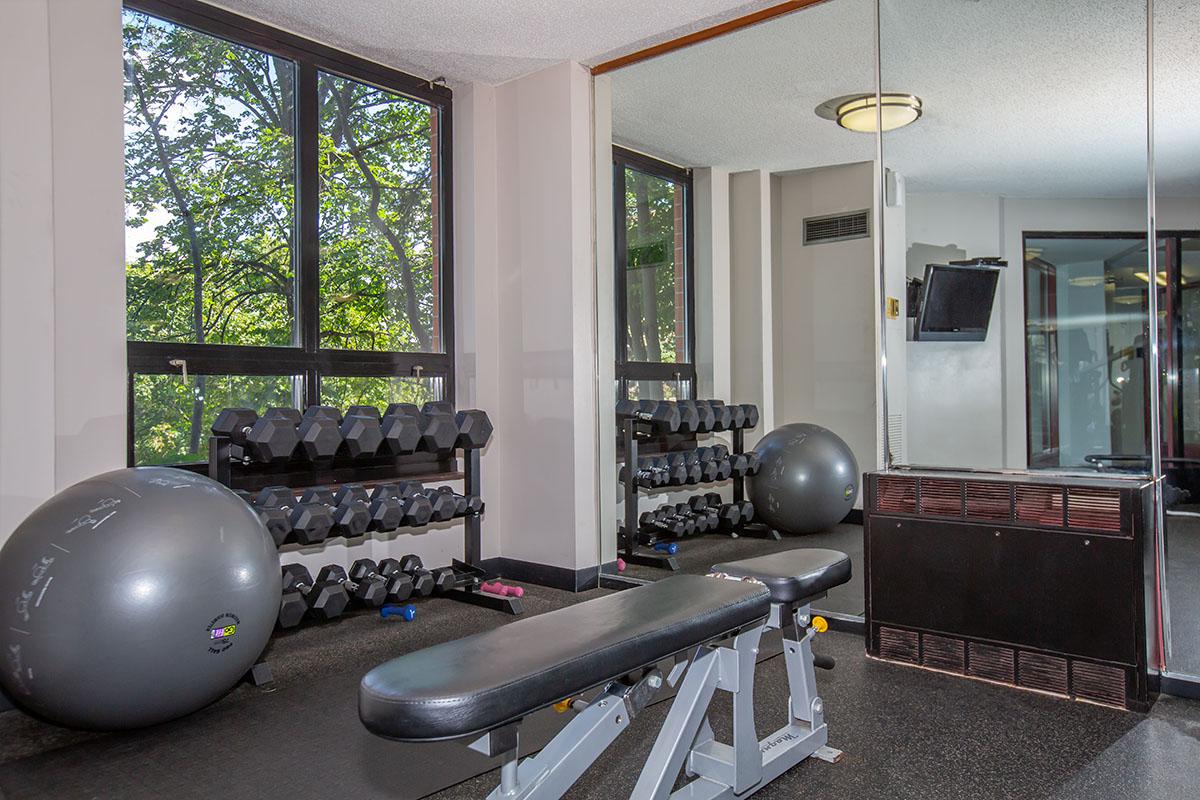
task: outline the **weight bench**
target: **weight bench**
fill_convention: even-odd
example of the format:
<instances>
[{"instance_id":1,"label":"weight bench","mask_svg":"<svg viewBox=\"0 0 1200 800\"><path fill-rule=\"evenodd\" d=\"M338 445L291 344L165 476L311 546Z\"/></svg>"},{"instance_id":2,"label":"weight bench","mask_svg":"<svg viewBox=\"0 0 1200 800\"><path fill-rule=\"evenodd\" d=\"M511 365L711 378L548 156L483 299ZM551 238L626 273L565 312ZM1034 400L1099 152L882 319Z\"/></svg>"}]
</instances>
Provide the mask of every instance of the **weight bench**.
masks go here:
<instances>
[{"instance_id":1,"label":"weight bench","mask_svg":"<svg viewBox=\"0 0 1200 800\"><path fill-rule=\"evenodd\" d=\"M830 658L815 664L810 642L816 631L809 604L851 577L848 556L831 550L802 549L714 566L709 576L680 575L605 596L396 658L373 669L361 681L358 710L365 728L382 737L413 743L478 736L470 747L490 757L502 756L500 784L488 798L559 799L653 698L664 682L680 687L631 795L635 800L745 798L812 754L831 760L839 753L828 748L822 702L816 692L814 666L832 667ZM753 683L760 636L773 628L783 630L784 655L790 691L788 723L761 741L756 738L753 704ZM524 717L554 704L577 714L536 756L518 761L519 725ZM717 688L733 694L733 744L717 742L708 720L709 701ZM656 665L674 658L674 667L664 676ZM597 687L601 691L588 703L577 697ZM682 769L690 780L672 792Z\"/></svg>"}]
</instances>

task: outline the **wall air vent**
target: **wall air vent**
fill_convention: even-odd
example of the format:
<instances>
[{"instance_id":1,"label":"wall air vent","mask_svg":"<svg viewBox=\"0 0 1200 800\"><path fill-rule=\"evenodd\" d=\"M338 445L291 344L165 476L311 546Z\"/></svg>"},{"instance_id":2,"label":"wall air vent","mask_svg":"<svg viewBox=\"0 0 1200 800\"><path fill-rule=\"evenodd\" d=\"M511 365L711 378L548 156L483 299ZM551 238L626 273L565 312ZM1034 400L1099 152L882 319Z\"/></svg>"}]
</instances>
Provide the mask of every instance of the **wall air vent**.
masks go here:
<instances>
[{"instance_id":1,"label":"wall air vent","mask_svg":"<svg viewBox=\"0 0 1200 800\"><path fill-rule=\"evenodd\" d=\"M805 218L803 222L804 230L804 245L825 243L870 237L870 209L845 213Z\"/></svg>"}]
</instances>

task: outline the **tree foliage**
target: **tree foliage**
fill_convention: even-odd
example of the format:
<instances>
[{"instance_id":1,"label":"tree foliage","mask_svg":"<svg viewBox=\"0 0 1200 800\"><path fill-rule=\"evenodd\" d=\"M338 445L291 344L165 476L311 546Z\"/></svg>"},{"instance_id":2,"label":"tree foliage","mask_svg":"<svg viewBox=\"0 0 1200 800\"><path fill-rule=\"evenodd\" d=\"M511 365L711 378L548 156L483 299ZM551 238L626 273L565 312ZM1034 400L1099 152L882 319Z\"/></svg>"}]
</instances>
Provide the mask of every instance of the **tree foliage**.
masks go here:
<instances>
[{"instance_id":1,"label":"tree foliage","mask_svg":"<svg viewBox=\"0 0 1200 800\"><path fill-rule=\"evenodd\" d=\"M210 344L292 346L298 342L296 195L296 80L293 62L128 10L124 13L128 336L131 340ZM325 348L428 352L436 348L431 109L420 102L323 72L318 79L319 137L320 342ZM139 464L195 459L215 412L228 405L264 406L294 403L299 394L295 378L194 376L187 384L172 376L140 376L135 382L135 452ZM429 384L388 378L329 378L322 381L323 401L333 404L423 399Z\"/></svg>"},{"instance_id":2,"label":"tree foliage","mask_svg":"<svg viewBox=\"0 0 1200 800\"><path fill-rule=\"evenodd\" d=\"M626 167L625 216L627 250L626 279L626 305L629 349L626 357L637 362L674 362L684 355L677 352L676 322L683 309L676 309L676 256L675 252L677 185L671 181Z\"/></svg>"}]
</instances>

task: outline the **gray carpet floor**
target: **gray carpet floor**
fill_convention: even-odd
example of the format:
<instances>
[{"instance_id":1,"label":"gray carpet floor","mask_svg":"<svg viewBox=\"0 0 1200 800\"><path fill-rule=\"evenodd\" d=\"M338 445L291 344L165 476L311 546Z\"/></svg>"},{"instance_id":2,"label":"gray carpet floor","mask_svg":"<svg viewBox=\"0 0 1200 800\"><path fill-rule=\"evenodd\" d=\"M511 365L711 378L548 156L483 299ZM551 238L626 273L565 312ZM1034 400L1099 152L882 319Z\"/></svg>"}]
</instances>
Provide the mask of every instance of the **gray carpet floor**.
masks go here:
<instances>
[{"instance_id":1,"label":"gray carpet floor","mask_svg":"<svg viewBox=\"0 0 1200 800\"><path fill-rule=\"evenodd\" d=\"M357 682L370 667L401 653L512 621L494 612L432 598L421 603L414 623L386 622L367 612L276 637L267 654L278 679L270 692L243 685L217 703L183 719L142 731L114 734L67 732L15 712L0 714L0 792L6 798L232 798L417 798L435 790L438 800L485 797L497 780L494 771L440 791L446 776L468 777L490 765L458 743L402 745L372 737L360 726L356 711ZM919 798L923 800L975 798L1193 800L1200 796L1200 703L1163 697L1148 716L1099 707L866 659L860 637L831 631L817 638L816 650L836 657L837 668L817 674L830 728L830 743L847 754L839 763L805 762L759 792L760 798ZM627 796L669 703L648 708L567 796L574 798L616 798ZM755 698L762 734L782 724L787 692L782 658L761 662ZM527 614L537 614L590 598L531 586L526 599ZM547 711L526 724L522 739L533 748L550 736L563 719ZM719 735L728 735L728 696L718 693L712 721ZM746 540L716 560L753 555L764 543Z\"/></svg>"}]
</instances>

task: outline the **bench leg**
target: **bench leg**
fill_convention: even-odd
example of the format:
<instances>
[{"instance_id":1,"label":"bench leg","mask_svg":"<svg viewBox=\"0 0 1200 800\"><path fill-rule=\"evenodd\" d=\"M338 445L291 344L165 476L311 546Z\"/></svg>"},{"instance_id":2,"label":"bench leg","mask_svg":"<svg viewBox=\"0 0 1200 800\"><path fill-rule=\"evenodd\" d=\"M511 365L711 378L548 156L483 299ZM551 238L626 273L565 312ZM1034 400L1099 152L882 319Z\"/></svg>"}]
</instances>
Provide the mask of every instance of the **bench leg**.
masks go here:
<instances>
[{"instance_id":1,"label":"bench leg","mask_svg":"<svg viewBox=\"0 0 1200 800\"><path fill-rule=\"evenodd\" d=\"M637 683L631 686L621 683L613 683L602 692L573 719L536 755L518 763L516 747L504 754L500 784L489 796L489 800L556 800L564 795L578 779L628 726L630 722L648 703L664 680L658 670L651 670Z\"/></svg>"}]
</instances>

